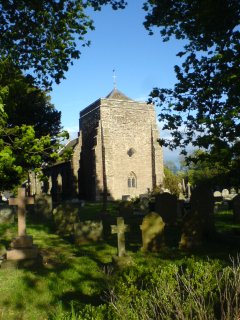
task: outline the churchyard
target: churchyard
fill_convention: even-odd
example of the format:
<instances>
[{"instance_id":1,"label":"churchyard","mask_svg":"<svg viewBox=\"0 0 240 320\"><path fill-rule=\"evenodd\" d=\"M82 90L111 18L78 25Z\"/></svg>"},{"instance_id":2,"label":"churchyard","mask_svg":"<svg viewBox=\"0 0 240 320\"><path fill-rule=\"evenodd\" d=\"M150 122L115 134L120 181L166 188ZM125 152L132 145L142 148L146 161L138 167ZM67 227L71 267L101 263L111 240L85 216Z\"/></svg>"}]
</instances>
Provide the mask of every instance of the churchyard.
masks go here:
<instances>
[{"instance_id":1,"label":"churchyard","mask_svg":"<svg viewBox=\"0 0 240 320\"><path fill-rule=\"evenodd\" d=\"M239 196L236 191L209 192L206 188L199 188L192 192L190 205L166 192L158 195L154 198L144 197L130 201L108 202L106 212L102 212L102 202L93 203L73 201L53 205L49 196L37 196L34 200L25 197L23 190L19 190L15 198L9 201L10 206L1 206L0 241L1 266L0 271L0 319L63 319L127 319L239 319L240 305L240 263L239 259L240 241L240 213Z\"/></svg>"}]
</instances>

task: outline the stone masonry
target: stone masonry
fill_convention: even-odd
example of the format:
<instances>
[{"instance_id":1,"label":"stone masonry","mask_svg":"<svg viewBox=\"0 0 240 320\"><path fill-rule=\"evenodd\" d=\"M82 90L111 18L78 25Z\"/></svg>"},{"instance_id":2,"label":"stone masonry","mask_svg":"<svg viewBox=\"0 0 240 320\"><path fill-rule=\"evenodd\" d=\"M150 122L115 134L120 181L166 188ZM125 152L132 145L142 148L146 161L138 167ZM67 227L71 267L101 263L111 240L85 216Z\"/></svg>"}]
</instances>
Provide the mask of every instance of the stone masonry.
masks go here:
<instances>
[{"instance_id":1,"label":"stone masonry","mask_svg":"<svg viewBox=\"0 0 240 320\"><path fill-rule=\"evenodd\" d=\"M44 169L44 173L48 178L48 182L43 185L42 192L52 195L53 201L57 202L68 199L77 198L92 200L100 200L129 198L145 194L156 186L162 183L163 177L163 162L162 149L158 142L159 134L154 107L153 105L131 100L118 90L114 88L107 97L99 99L80 112L80 118L79 122L80 126L78 138L71 141L66 145L65 149L72 148L72 157L70 161L57 163ZM30 181L30 194L33 195L38 193L34 187L36 178L34 175Z\"/></svg>"},{"instance_id":2,"label":"stone masonry","mask_svg":"<svg viewBox=\"0 0 240 320\"><path fill-rule=\"evenodd\" d=\"M163 176L163 163L162 150L158 142L159 134L158 128L156 122L155 110L153 105L131 100L115 88L106 98L100 99L95 102L83 110L80 114L80 135L82 143L80 158L80 174L79 179L80 191L80 195L87 199L101 199L103 194L107 194L109 199L121 199L123 195L137 196L146 192L162 182Z\"/></svg>"}]
</instances>

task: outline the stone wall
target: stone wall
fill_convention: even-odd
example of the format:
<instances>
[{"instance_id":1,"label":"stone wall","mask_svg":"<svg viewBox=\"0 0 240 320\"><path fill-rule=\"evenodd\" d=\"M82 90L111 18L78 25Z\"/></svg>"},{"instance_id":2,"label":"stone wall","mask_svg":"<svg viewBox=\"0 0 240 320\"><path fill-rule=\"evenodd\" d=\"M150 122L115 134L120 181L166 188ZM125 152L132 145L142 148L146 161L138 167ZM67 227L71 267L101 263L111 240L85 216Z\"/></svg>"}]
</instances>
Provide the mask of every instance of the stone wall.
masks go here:
<instances>
[{"instance_id":1,"label":"stone wall","mask_svg":"<svg viewBox=\"0 0 240 320\"><path fill-rule=\"evenodd\" d=\"M157 143L154 129L156 129L155 113L152 105L131 101L104 99L101 106L101 118L104 141L105 153L105 163L106 169L107 185L109 192L113 198L118 199L125 195L137 196L146 192L152 189L156 181L161 181L162 177L161 173L162 159L161 148ZM128 179L131 175L136 177L136 187L129 187L128 183ZM156 159L158 162L156 165Z\"/></svg>"},{"instance_id":2,"label":"stone wall","mask_svg":"<svg viewBox=\"0 0 240 320\"><path fill-rule=\"evenodd\" d=\"M82 139L81 168L80 185L83 186L82 191L84 198L100 199L103 192L106 188L110 199L121 199L123 195L137 196L146 192L162 182L163 176L163 167L162 150L157 141L159 137L159 132L156 123L155 111L153 105L137 102L130 100L100 99L80 113L80 122ZM134 186L129 184L129 179L135 179Z\"/></svg>"}]
</instances>

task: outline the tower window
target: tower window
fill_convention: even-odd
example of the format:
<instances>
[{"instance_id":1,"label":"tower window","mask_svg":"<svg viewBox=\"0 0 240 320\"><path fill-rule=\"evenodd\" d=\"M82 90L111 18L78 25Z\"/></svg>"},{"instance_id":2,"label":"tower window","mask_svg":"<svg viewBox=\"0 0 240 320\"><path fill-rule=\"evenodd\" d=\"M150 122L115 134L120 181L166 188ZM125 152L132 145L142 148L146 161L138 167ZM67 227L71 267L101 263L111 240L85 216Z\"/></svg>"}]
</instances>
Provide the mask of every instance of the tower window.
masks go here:
<instances>
[{"instance_id":1,"label":"tower window","mask_svg":"<svg viewBox=\"0 0 240 320\"><path fill-rule=\"evenodd\" d=\"M128 156L131 157L136 153L136 150L134 148L130 148L127 152Z\"/></svg>"},{"instance_id":2,"label":"tower window","mask_svg":"<svg viewBox=\"0 0 240 320\"><path fill-rule=\"evenodd\" d=\"M136 188L137 186L137 179L135 174L133 173L135 172L131 172L128 177L128 188Z\"/></svg>"}]
</instances>

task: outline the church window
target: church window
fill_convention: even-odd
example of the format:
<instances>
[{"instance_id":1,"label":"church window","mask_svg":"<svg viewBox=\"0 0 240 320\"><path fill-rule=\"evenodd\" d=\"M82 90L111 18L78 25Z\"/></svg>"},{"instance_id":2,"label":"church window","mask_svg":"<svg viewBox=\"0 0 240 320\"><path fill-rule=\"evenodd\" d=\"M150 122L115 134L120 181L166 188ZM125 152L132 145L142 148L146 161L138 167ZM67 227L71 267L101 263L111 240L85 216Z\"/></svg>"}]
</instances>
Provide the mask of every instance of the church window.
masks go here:
<instances>
[{"instance_id":1,"label":"church window","mask_svg":"<svg viewBox=\"0 0 240 320\"><path fill-rule=\"evenodd\" d=\"M130 148L127 152L128 156L131 157L136 153L136 150L134 148Z\"/></svg>"},{"instance_id":2,"label":"church window","mask_svg":"<svg viewBox=\"0 0 240 320\"><path fill-rule=\"evenodd\" d=\"M132 178L132 187L136 188L134 187L136 187L136 182L135 178Z\"/></svg>"},{"instance_id":3,"label":"church window","mask_svg":"<svg viewBox=\"0 0 240 320\"><path fill-rule=\"evenodd\" d=\"M128 188L136 188L137 186L137 181L136 176L134 172L132 172L129 174L128 181Z\"/></svg>"}]
</instances>

